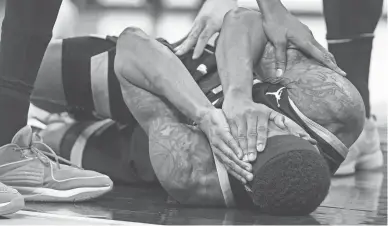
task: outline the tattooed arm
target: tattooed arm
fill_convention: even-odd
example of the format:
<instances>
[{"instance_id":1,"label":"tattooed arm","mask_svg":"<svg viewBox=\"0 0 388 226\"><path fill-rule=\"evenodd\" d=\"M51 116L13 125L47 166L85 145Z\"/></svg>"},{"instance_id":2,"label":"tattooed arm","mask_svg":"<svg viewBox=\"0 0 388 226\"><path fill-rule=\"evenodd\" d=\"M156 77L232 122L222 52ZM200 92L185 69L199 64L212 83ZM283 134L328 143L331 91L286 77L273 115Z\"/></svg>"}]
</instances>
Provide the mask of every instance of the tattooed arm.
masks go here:
<instances>
[{"instance_id":1,"label":"tattooed arm","mask_svg":"<svg viewBox=\"0 0 388 226\"><path fill-rule=\"evenodd\" d=\"M121 77L123 82L126 81L166 99L185 116L197 123L199 128L204 132L211 145L211 149L222 163L227 166L228 171L251 180L253 176L250 172L251 166L236 157L236 153L242 152L236 141L230 133L229 126L222 111L214 107L203 93L181 61L166 47L157 41L147 36L144 32L139 29L133 28L127 28L120 36L116 47L115 68L116 75Z\"/></svg>"},{"instance_id":2,"label":"tattooed arm","mask_svg":"<svg viewBox=\"0 0 388 226\"><path fill-rule=\"evenodd\" d=\"M210 145L203 132L194 127L184 124L182 118L184 118L171 104L154 95L147 91L137 87L129 82L122 75L118 75L122 90L124 99L130 111L142 127L146 132L149 138L149 153L151 162L155 173L162 186L174 199L183 204L204 205L210 205L215 206L225 205L216 170ZM137 73L141 71L134 70L132 73Z\"/></svg>"},{"instance_id":3,"label":"tattooed arm","mask_svg":"<svg viewBox=\"0 0 388 226\"><path fill-rule=\"evenodd\" d=\"M147 36L144 32L137 28L128 28L123 31L118 39L115 62L115 70L116 74L127 74L130 82L155 94L162 96L166 98L185 115L194 121L198 123L213 107L206 97L195 82L185 67L172 52L155 40ZM127 73L126 70L139 71L136 75ZM167 58L163 63L154 59ZM145 72L140 72L141 68Z\"/></svg>"}]
</instances>

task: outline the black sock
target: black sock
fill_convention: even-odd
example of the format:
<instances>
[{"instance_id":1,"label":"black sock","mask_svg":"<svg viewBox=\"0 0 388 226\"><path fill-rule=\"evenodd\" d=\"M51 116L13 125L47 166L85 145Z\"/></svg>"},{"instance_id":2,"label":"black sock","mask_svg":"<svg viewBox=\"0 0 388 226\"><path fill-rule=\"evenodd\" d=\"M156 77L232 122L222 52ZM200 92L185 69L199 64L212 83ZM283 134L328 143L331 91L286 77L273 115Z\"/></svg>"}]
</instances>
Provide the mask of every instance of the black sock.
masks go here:
<instances>
[{"instance_id":1,"label":"black sock","mask_svg":"<svg viewBox=\"0 0 388 226\"><path fill-rule=\"evenodd\" d=\"M338 66L342 69L347 73L347 77L358 90L362 96L365 106L366 113L366 117L369 118L370 116L370 105L368 84L369 80L369 75L371 55L373 41L373 37L364 37L362 38L354 39L348 42L329 43L329 51L334 55L337 62Z\"/></svg>"},{"instance_id":2,"label":"black sock","mask_svg":"<svg viewBox=\"0 0 388 226\"><path fill-rule=\"evenodd\" d=\"M12 138L19 129L26 125L27 119L27 114L29 106L29 100L28 96L22 95L12 90L6 89L1 89L0 94L0 107L1 105L0 114L0 146L4 145L10 142Z\"/></svg>"}]
</instances>

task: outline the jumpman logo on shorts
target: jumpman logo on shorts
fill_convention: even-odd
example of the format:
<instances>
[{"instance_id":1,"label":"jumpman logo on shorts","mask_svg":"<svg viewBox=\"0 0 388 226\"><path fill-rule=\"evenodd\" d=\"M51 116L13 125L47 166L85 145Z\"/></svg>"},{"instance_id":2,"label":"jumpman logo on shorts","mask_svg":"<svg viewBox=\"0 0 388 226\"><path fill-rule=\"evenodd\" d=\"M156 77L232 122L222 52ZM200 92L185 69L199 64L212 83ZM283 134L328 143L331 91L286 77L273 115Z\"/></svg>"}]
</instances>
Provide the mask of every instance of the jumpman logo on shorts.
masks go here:
<instances>
[{"instance_id":1,"label":"jumpman logo on shorts","mask_svg":"<svg viewBox=\"0 0 388 226\"><path fill-rule=\"evenodd\" d=\"M199 71L202 75L206 75L207 73L207 66L203 64L201 64L197 67L197 71Z\"/></svg>"},{"instance_id":2,"label":"jumpman logo on shorts","mask_svg":"<svg viewBox=\"0 0 388 226\"><path fill-rule=\"evenodd\" d=\"M279 91L273 92L268 92L264 95L273 95L276 99L278 108L279 106L280 108L280 104L279 101L281 98L281 97L283 90L285 87L283 87L278 90Z\"/></svg>"}]
</instances>

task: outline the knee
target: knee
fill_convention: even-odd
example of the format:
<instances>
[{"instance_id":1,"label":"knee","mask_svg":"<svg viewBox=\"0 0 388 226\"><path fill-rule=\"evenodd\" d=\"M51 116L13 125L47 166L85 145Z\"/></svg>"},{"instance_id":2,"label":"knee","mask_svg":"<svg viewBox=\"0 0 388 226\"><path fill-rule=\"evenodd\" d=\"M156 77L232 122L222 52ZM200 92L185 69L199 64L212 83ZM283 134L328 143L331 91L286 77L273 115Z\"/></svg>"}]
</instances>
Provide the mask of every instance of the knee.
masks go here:
<instances>
[{"instance_id":1,"label":"knee","mask_svg":"<svg viewBox=\"0 0 388 226\"><path fill-rule=\"evenodd\" d=\"M132 40L132 41L141 39L145 40L149 40L150 39L148 35L141 29L137 27L126 27L120 35L118 41L123 40Z\"/></svg>"},{"instance_id":2,"label":"knee","mask_svg":"<svg viewBox=\"0 0 388 226\"><path fill-rule=\"evenodd\" d=\"M144 31L139 28L135 27L129 27L125 29L119 36L116 46L115 66L115 70L116 74L124 68L128 63L128 59L131 59L137 55L139 50L146 46L150 45L151 39Z\"/></svg>"},{"instance_id":3,"label":"knee","mask_svg":"<svg viewBox=\"0 0 388 226\"><path fill-rule=\"evenodd\" d=\"M118 52L125 50L132 49L132 50L142 44L148 44L151 40L151 39L142 29L135 27L126 27L120 35L117 42L116 48Z\"/></svg>"},{"instance_id":4,"label":"knee","mask_svg":"<svg viewBox=\"0 0 388 226\"><path fill-rule=\"evenodd\" d=\"M240 7L233 9L227 12L224 18L224 23L234 23L236 22L241 23L245 23L243 24L249 23L253 21L256 22L261 20L261 13L258 11Z\"/></svg>"}]
</instances>

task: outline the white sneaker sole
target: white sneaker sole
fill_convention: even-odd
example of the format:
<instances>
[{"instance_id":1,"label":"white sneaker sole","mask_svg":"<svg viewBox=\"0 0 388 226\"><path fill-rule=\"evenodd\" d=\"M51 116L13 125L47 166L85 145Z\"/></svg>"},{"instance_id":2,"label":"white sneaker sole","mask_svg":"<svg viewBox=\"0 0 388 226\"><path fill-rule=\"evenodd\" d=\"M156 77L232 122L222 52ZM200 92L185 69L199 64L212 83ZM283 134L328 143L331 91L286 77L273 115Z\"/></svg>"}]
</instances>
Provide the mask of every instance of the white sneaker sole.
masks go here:
<instances>
[{"instance_id":1,"label":"white sneaker sole","mask_svg":"<svg viewBox=\"0 0 388 226\"><path fill-rule=\"evenodd\" d=\"M373 153L372 154L360 156L357 160L357 162L355 166L356 170L372 170L377 169L383 166L384 162L384 157L381 150L378 151Z\"/></svg>"},{"instance_id":2,"label":"white sneaker sole","mask_svg":"<svg viewBox=\"0 0 388 226\"><path fill-rule=\"evenodd\" d=\"M96 188L96 187L77 188L69 190L64 191L51 189L47 188L41 188L21 187L17 187L13 187L18 190L24 197L26 201L50 202L75 202L84 201L92 199L99 197L112 190L113 186L101 187Z\"/></svg>"},{"instance_id":3,"label":"white sneaker sole","mask_svg":"<svg viewBox=\"0 0 388 226\"><path fill-rule=\"evenodd\" d=\"M340 166L334 175L337 176L341 176L350 175L355 173L355 170L356 160L349 162L345 165L340 165Z\"/></svg>"},{"instance_id":4,"label":"white sneaker sole","mask_svg":"<svg viewBox=\"0 0 388 226\"><path fill-rule=\"evenodd\" d=\"M358 170L373 170L378 169L382 167L384 163L383 155L381 151L380 150L371 154L361 156L357 158L358 159L350 162L349 162L345 165L341 165L335 174L335 176L344 176L353 174Z\"/></svg>"},{"instance_id":5,"label":"white sneaker sole","mask_svg":"<svg viewBox=\"0 0 388 226\"><path fill-rule=\"evenodd\" d=\"M12 214L22 209L25 205L23 196L19 196L21 197L17 197L11 200L10 202L0 203L0 216L11 214Z\"/></svg>"}]
</instances>

